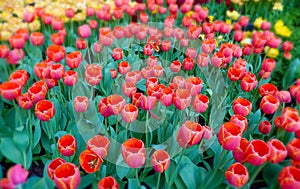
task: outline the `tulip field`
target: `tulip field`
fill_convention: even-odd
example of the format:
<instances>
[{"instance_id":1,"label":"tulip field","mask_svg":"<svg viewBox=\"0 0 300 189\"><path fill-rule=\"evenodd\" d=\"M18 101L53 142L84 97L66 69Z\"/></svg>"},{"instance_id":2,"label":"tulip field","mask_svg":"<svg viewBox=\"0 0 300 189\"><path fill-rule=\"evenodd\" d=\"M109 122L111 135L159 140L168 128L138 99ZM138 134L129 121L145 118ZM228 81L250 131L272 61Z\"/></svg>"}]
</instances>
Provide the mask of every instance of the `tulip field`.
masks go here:
<instances>
[{"instance_id":1,"label":"tulip field","mask_svg":"<svg viewBox=\"0 0 300 189\"><path fill-rule=\"evenodd\" d=\"M300 189L300 183L300 11L300 3L296 0L107 0L5 0L0 2L0 188L7 189L82 189L87 188L110 189L126 188L133 189L231 189L235 188L252 189L260 188L271 189Z\"/></svg>"}]
</instances>

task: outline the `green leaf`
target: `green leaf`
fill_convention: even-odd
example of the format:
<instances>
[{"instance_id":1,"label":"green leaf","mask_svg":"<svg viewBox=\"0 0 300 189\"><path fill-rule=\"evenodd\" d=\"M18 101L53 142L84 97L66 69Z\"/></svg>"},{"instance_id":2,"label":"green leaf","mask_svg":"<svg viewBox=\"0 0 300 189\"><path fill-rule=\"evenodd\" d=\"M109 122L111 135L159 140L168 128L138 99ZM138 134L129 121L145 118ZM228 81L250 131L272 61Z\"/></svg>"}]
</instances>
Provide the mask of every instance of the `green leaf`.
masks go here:
<instances>
[{"instance_id":1,"label":"green leaf","mask_svg":"<svg viewBox=\"0 0 300 189\"><path fill-rule=\"evenodd\" d=\"M110 94L113 86L113 80L110 73L110 68L108 68L107 66L103 68L102 71L103 79L102 77L101 82L100 84L103 88L105 91L103 91L106 96Z\"/></svg>"},{"instance_id":2,"label":"green leaf","mask_svg":"<svg viewBox=\"0 0 300 189\"><path fill-rule=\"evenodd\" d=\"M95 174L88 174L82 177L81 178L80 184L78 188L81 189L87 188L88 186L92 184L95 179Z\"/></svg>"},{"instance_id":3,"label":"green leaf","mask_svg":"<svg viewBox=\"0 0 300 189\"><path fill-rule=\"evenodd\" d=\"M137 180L134 178L135 179L131 178L129 179L128 180L128 189L138 189L139 188L139 184Z\"/></svg>"},{"instance_id":4,"label":"green leaf","mask_svg":"<svg viewBox=\"0 0 300 189\"><path fill-rule=\"evenodd\" d=\"M290 64L288 69L285 73L282 80L282 88L283 90L287 90L292 83L296 78L297 77L296 74L300 67L300 61L298 58L296 59Z\"/></svg>"},{"instance_id":5,"label":"green leaf","mask_svg":"<svg viewBox=\"0 0 300 189\"><path fill-rule=\"evenodd\" d=\"M273 186L277 181L278 176L280 171L282 170L283 166L278 164L275 164L267 163L263 170L263 177L266 182L268 185L269 186Z\"/></svg>"},{"instance_id":6,"label":"green leaf","mask_svg":"<svg viewBox=\"0 0 300 189\"><path fill-rule=\"evenodd\" d=\"M32 148L35 148L39 142L41 138L42 131L41 130L40 122L36 119L34 125L33 123L34 128L33 137Z\"/></svg>"},{"instance_id":7,"label":"green leaf","mask_svg":"<svg viewBox=\"0 0 300 189\"><path fill-rule=\"evenodd\" d=\"M17 147L14 142L12 138L2 138L1 140L0 147L2 154L8 159L13 162L17 164L22 164L23 162L22 154L20 150Z\"/></svg>"},{"instance_id":8,"label":"green leaf","mask_svg":"<svg viewBox=\"0 0 300 189\"><path fill-rule=\"evenodd\" d=\"M47 189L49 188L45 181L45 179L43 178L38 177L34 176L35 177L30 177L24 185L24 187L23 185L24 189L39 189L44 188L42 189Z\"/></svg>"},{"instance_id":9,"label":"green leaf","mask_svg":"<svg viewBox=\"0 0 300 189\"><path fill-rule=\"evenodd\" d=\"M130 169L130 168L122 166L117 165L116 168L116 172L119 178L122 179L127 175Z\"/></svg>"},{"instance_id":10,"label":"green leaf","mask_svg":"<svg viewBox=\"0 0 300 189\"><path fill-rule=\"evenodd\" d=\"M26 131L26 134L25 131L21 132L17 131L14 131L13 138L14 142L19 149L23 152L26 152L27 147L28 149L29 143L29 138Z\"/></svg>"}]
</instances>

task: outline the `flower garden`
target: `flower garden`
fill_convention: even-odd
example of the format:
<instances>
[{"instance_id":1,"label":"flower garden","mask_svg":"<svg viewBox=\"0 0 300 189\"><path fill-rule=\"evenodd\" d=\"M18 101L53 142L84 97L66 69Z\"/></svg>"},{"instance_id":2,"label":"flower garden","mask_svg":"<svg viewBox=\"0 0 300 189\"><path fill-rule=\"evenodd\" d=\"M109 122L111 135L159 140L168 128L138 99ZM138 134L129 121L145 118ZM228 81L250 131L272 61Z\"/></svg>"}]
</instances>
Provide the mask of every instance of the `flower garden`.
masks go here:
<instances>
[{"instance_id":1,"label":"flower garden","mask_svg":"<svg viewBox=\"0 0 300 189\"><path fill-rule=\"evenodd\" d=\"M0 188L48 189L119 188L187 188L191 189L240 188L269 188L300 189L300 38L299 5L296 0L287 1L279 0L166 0L131 1L127 0L76 0L23 0L0 1Z\"/></svg>"}]
</instances>

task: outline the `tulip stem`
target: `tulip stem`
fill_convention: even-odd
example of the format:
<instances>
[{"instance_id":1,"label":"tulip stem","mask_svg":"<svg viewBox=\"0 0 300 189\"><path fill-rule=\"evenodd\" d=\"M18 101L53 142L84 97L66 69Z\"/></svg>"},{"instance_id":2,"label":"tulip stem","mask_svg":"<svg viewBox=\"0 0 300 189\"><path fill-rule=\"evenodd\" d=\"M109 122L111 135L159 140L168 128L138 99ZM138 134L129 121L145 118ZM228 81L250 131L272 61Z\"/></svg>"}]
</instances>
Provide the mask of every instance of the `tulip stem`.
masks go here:
<instances>
[{"instance_id":1,"label":"tulip stem","mask_svg":"<svg viewBox=\"0 0 300 189\"><path fill-rule=\"evenodd\" d=\"M252 184L254 180L264 167L267 163L266 161L265 163L264 163L255 169L255 171L252 176L249 182L248 181L250 187L251 185Z\"/></svg>"},{"instance_id":2,"label":"tulip stem","mask_svg":"<svg viewBox=\"0 0 300 189\"><path fill-rule=\"evenodd\" d=\"M182 150L180 154L178 162L176 166L175 170L172 175L169 183L169 187L167 188L171 188L171 187L174 181L175 177L177 174L181 160L183 156L186 146L182 149Z\"/></svg>"},{"instance_id":3,"label":"tulip stem","mask_svg":"<svg viewBox=\"0 0 300 189\"><path fill-rule=\"evenodd\" d=\"M135 171L135 176L138 184L138 188L140 188L140 183L138 173L138 168L136 168Z\"/></svg>"},{"instance_id":4,"label":"tulip stem","mask_svg":"<svg viewBox=\"0 0 300 189\"><path fill-rule=\"evenodd\" d=\"M158 173L158 176L156 188L159 189L160 182L161 178L161 174L163 173Z\"/></svg>"},{"instance_id":5,"label":"tulip stem","mask_svg":"<svg viewBox=\"0 0 300 189\"><path fill-rule=\"evenodd\" d=\"M16 116L17 117L18 117L20 124L21 127L23 124L23 122L20 115L20 112L17 106L15 101L13 101L13 105L15 110Z\"/></svg>"},{"instance_id":6,"label":"tulip stem","mask_svg":"<svg viewBox=\"0 0 300 189\"><path fill-rule=\"evenodd\" d=\"M146 147L148 147L148 132L147 134L148 130L148 126L149 116L149 111L147 111L146 114L146 120L145 131L146 143Z\"/></svg>"}]
</instances>

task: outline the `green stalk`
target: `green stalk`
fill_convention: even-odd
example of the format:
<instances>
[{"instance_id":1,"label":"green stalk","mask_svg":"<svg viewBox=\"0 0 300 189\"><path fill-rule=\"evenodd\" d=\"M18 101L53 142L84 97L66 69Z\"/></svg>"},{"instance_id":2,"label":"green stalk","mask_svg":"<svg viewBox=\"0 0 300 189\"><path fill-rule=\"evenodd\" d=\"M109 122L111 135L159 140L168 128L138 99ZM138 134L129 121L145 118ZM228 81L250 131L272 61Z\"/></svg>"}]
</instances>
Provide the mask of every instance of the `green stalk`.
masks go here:
<instances>
[{"instance_id":1,"label":"green stalk","mask_svg":"<svg viewBox=\"0 0 300 189\"><path fill-rule=\"evenodd\" d=\"M148 131L149 117L149 111L147 111L146 114L146 120L145 131L146 143L146 147L148 147Z\"/></svg>"},{"instance_id":2,"label":"green stalk","mask_svg":"<svg viewBox=\"0 0 300 189\"><path fill-rule=\"evenodd\" d=\"M172 188L171 187L174 181L175 177L177 174L179 167L181 161L185 150L185 147L184 147L181 152L179 158L179 159L174 172L173 172L172 176L168 185L168 188Z\"/></svg>"},{"instance_id":3,"label":"green stalk","mask_svg":"<svg viewBox=\"0 0 300 189\"><path fill-rule=\"evenodd\" d=\"M256 168L254 173L253 173L251 178L249 182L248 181L250 187L251 185L252 184L254 180L264 167L267 163L266 161L265 163L264 163Z\"/></svg>"},{"instance_id":4,"label":"green stalk","mask_svg":"<svg viewBox=\"0 0 300 189\"><path fill-rule=\"evenodd\" d=\"M138 188L140 188L140 183L138 175L138 168L136 168L135 171L135 176L138 184Z\"/></svg>"},{"instance_id":5,"label":"green stalk","mask_svg":"<svg viewBox=\"0 0 300 189\"><path fill-rule=\"evenodd\" d=\"M156 188L159 189L161 177L161 173L158 173L158 177L157 181Z\"/></svg>"}]
</instances>

